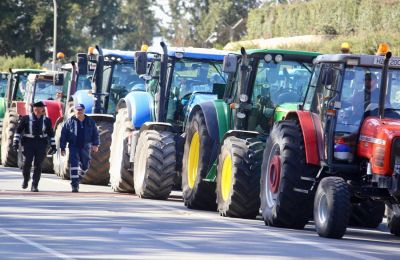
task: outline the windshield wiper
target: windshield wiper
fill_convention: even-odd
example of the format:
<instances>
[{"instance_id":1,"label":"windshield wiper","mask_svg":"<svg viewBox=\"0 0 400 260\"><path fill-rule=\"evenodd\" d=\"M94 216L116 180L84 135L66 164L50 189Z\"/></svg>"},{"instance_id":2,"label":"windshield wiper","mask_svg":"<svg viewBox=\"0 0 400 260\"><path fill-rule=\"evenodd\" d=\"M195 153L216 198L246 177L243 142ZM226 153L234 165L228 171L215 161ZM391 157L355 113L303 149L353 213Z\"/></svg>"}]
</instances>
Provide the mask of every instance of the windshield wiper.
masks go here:
<instances>
[{"instance_id":1,"label":"windshield wiper","mask_svg":"<svg viewBox=\"0 0 400 260\"><path fill-rule=\"evenodd\" d=\"M220 76L224 81L226 84L226 80L225 77L224 77L219 69L215 64L216 63L210 62L211 64L216 70Z\"/></svg>"},{"instance_id":2,"label":"windshield wiper","mask_svg":"<svg viewBox=\"0 0 400 260\"><path fill-rule=\"evenodd\" d=\"M305 65L304 63L300 63L300 65L306 69L307 69L308 72L312 73L312 70Z\"/></svg>"}]
</instances>

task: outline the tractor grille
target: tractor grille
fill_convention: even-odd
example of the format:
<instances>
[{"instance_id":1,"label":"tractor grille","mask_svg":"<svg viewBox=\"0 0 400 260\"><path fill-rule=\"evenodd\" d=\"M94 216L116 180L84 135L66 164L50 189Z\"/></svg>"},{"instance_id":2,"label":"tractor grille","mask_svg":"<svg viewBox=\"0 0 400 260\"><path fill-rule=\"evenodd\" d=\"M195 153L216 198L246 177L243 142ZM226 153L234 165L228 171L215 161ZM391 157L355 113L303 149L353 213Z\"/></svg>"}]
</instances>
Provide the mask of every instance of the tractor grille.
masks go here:
<instances>
[{"instance_id":1,"label":"tractor grille","mask_svg":"<svg viewBox=\"0 0 400 260\"><path fill-rule=\"evenodd\" d=\"M400 137L398 137L393 139L391 150L391 158L390 165L392 170L394 170L394 174L400 174ZM395 169L395 164L398 164L399 169Z\"/></svg>"}]
</instances>

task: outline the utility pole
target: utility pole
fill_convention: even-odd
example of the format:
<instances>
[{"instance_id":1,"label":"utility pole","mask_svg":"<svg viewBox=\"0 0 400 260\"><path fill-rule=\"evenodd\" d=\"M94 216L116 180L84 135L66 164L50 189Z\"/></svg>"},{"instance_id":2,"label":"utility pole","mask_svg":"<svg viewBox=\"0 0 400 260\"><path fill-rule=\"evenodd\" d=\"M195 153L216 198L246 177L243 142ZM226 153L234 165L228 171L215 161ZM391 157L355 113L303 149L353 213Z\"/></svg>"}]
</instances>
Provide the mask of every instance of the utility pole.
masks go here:
<instances>
[{"instance_id":1,"label":"utility pole","mask_svg":"<svg viewBox=\"0 0 400 260\"><path fill-rule=\"evenodd\" d=\"M55 69L56 57L56 53L57 35L57 4L56 0L53 0L54 17L53 34L53 55L52 68L53 72Z\"/></svg>"}]
</instances>

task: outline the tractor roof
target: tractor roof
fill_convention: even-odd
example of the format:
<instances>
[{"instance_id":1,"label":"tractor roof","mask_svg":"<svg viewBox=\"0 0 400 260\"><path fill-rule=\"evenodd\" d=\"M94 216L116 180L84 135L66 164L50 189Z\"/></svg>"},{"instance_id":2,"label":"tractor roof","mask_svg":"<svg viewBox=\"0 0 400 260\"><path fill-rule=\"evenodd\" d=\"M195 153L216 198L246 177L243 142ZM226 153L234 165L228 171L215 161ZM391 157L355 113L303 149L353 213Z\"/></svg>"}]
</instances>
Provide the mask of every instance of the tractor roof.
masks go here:
<instances>
[{"instance_id":1,"label":"tractor roof","mask_svg":"<svg viewBox=\"0 0 400 260\"><path fill-rule=\"evenodd\" d=\"M295 50L277 49L250 49L245 51L250 55L257 54L269 54L267 53L274 54L281 54L285 55L286 54L295 55L299 55L316 57L319 55L321 55L321 53L313 52L299 51Z\"/></svg>"},{"instance_id":2,"label":"tractor roof","mask_svg":"<svg viewBox=\"0 0 400 260\"><path fill-rule=\"evenodd\" d=\"M213 60L222 61L225 55L226 55L230 52L220 50L212 49L201 48L183 47L169 47L168 50L168 56L173 57L178 57L183 54L182 58L201 59ZM148 51L150 53L157 53L161 54L162 53L162 49L158 47L150 47Z\"/></svg>"},{"instance_id":3,"label":"tractor roof","mask_svg":"<svg viewBox=\"0 0 400 260\"><path fill-rule=\"evenodd\" d=\"M103 53L103 56L106 57L110 58L115 57L115 59L116 59L120 58L122 61L129 62L133 62L134 60L134 56L135 52L133 51L114 50L108 49L102 49Z\"/></svg>"},{"instance_id":4,"label":"tractor roof","mask_svg":"<svg viewBox=\"0 0 400 260\"><path fill-rule=\"evenodd\" d=\"M16 74L27 73L37 73L35 74L39 73L44 72L44 70L38 69L11 69L11 72Z\"/></svg>"},{"instance_id":5,"label":"tractor roof","mask_svg":"<svg viewBox=\"0 0 400 260\"><path fill-rule=\"evenodd\" d=\"M327 62L332 63L346 63L350 65L357 65L371 67L378 67L378 68L383 66L383 62L385 58L384 56L373 55L359 54L327 54L325 55L321 55L316 58L316 63L323 63ZM389 63L389 67L394 68L400 68L400 57L392 57Z\"/></svg>"}]
</instances>

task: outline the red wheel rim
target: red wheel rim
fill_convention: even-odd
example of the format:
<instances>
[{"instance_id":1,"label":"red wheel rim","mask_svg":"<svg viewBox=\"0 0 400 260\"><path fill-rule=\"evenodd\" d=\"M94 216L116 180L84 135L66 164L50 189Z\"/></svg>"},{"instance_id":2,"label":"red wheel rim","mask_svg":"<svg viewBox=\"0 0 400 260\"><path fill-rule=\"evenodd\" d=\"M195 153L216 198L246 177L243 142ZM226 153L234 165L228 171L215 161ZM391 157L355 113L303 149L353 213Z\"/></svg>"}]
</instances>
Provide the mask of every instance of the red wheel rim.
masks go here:
<instances>
[{"instance_id":1,"label":"red wheel rim","mask_svg":"<svg viewBox=\"0 0 400 260\"><path fill-rule=\"evenodd\" d=\"M269 183L270 189L272 193L276 193L278 191L279 187L280 180L281 166L280 156L278 155L274 155L271 160L269 170Z\"/></svg>"}]
</instances>

